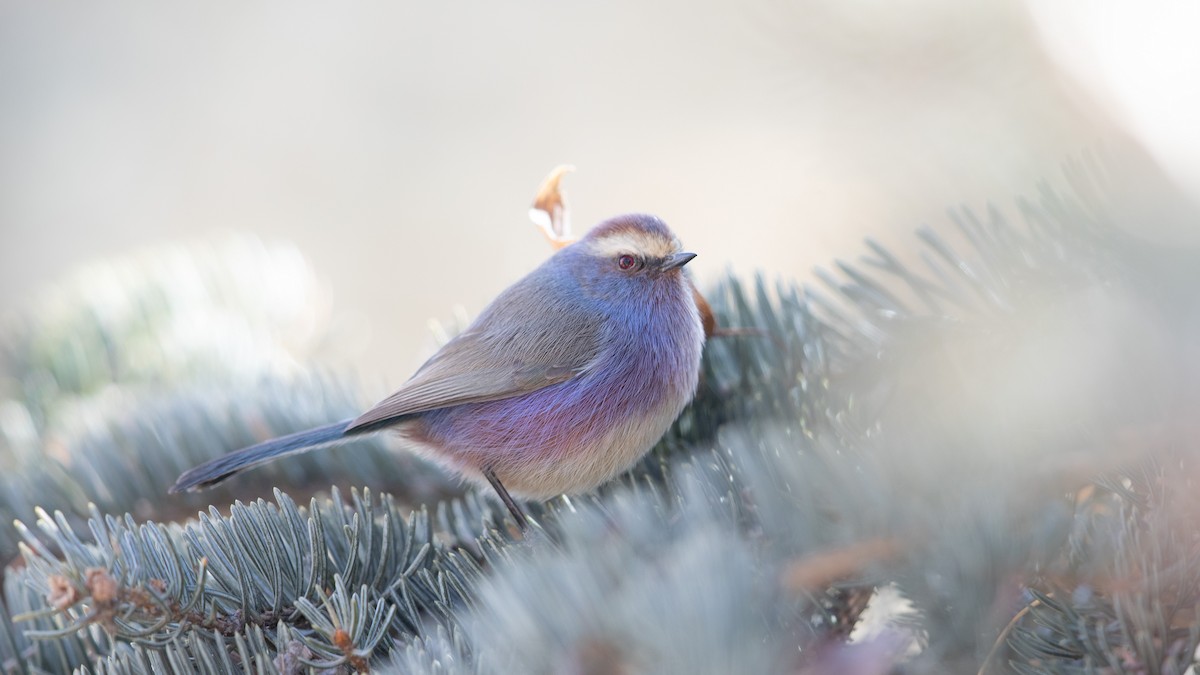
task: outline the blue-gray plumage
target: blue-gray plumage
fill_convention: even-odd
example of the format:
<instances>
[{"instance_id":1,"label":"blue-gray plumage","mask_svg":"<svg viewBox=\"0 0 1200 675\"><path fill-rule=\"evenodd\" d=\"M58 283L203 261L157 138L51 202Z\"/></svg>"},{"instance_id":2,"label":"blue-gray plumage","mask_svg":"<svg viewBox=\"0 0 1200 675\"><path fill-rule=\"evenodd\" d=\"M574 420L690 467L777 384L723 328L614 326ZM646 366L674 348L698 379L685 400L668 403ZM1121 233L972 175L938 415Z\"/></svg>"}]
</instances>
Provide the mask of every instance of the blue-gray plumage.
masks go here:
<instances>
[{"instance_id":1,"label":"blue-gray plumage","mask_svg":"<svg viewBox=\"0 0 1200 675\"><path fill-rule=\"evenodd\" d=\"M442 347L398 391L357 418L273 439L208 462L181 475L172 492L210 486L246 468L286 455L387 428L395 430L406 446L472 480L491 483L519 519L523 519L504 488L524 497L541 498L590 490L629 467L657 441L695 393L704 334L689 280L681 269L695 255L681 250L677 239L659 218L634 214L607 220L501 293L466 330Z\"/></svg>"}]
</instances>

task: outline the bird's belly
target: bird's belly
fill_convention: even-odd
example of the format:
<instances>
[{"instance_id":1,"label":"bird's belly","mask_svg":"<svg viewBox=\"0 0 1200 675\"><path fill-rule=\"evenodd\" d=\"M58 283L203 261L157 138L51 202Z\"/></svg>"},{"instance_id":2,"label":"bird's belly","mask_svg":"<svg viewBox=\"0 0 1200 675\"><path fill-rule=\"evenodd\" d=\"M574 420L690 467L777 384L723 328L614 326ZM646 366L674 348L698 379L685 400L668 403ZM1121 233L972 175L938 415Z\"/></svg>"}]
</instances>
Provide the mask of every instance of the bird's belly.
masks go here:
<instances>
[{"instance_id":1,"label":"bird's belly","mask_svg":"<svg viewBox=\"0 0 1200 675\"><path fill-rule=\"evenodd\" d=\"M664 434L691 396L694 383L615 378L602 383L580 378L509 399L463 405L424 413L400 430L414 450L474 480L482 481L482 467L491 467L510 493L528 498L545 498L590 490L630 467ZM638 382L630 387L623 382Z\"/></svg>"},{"instance_id":2,"label":"bird's belly","mask_svg":"<svg viewBox=\"0 0 1200 675\"><path fill-rule=\"evenodd\" d=\"M586 435L566 441L562 446L545 448L536 453L518 453L513 461L498 465L496 471L502 482L513 492L528 498L546 499L561 494L574 494L589 491L630 468L662 437L678 414L679 408L672 406L668 412L654 411L630 418L597 435Z\"/></svg>"}]
</instances>

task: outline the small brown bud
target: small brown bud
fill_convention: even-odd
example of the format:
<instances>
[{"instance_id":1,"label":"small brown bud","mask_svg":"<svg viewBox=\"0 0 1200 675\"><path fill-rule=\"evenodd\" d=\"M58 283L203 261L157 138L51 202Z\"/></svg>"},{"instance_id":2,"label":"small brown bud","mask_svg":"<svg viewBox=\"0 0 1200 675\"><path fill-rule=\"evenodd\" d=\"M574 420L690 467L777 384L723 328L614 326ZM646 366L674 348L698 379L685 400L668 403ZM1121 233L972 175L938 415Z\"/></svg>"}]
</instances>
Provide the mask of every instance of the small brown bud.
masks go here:
<instances>
[{"instance_id":1,"label":"small brown bud","mask_svg":"<svg viewBox=\"0 0 1200 675\"><path fill-rule=\"evenodd\" d=\"M347 652L353 649L353 642L349 634L342 627L335 630L333 637L334 645L343 651Z\"/></svg>"},{"instance_id":2,"label":"small brown bud","mask_svg":"<svg viewBox=\"0 0 1200 675\"><path fill-rule=\"evenodd\" d=\"M85 580L86 586L93 600L97 603L110 603L117 600L119 589L118 581L112 577L105 568L88 568L85 572Z\"/></svg>"},{"instance_id":3,"label":"small brown bud","mask_svg":"<svg viewBox=\"0 0 1200 675\"><path fill-rule=\"evenodd\" d=\"M58 575L53 575L48 578L49 590L46 597L49 604L58 610L62 611L74 605L79 599L79 592L66 576Z\"/></svg>"}]
</instances>

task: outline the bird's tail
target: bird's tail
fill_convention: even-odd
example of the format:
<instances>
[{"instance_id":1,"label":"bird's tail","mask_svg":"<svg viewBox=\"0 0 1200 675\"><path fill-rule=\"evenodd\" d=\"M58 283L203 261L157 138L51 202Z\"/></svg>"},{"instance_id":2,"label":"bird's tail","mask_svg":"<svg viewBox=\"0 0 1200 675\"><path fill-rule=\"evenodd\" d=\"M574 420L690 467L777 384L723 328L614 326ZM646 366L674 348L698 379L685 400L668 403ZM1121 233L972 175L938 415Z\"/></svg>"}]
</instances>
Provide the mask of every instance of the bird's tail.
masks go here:
<instances>
[{"instance_id":1,"label":"bird's tail","mask_svg":"<svg viewBox=\"0 0 1200 675\"><path fill-rule=\"evenodd\" d=\"M213 486L241 471L285 455L300 453L341 440L346 437L345 431L353 420L349 419L339 422L271 439L228 454L191 469L182 474L170 489L171 493L201 489Z\"/></svg>"}]
</instances>

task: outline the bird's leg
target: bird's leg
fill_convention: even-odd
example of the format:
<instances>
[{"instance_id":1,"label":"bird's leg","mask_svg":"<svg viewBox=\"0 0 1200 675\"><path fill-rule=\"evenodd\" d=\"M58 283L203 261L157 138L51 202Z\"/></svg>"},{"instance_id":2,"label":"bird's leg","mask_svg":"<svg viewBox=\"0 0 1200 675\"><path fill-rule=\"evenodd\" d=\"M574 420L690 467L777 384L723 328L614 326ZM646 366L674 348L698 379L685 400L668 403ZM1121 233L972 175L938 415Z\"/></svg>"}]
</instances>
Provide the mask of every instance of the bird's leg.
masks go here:
<instances>
[{"instance_id":1,"label":"bird's leg","mask_svg":"<svg viewBox=\"0 0 1200 675\"><path fill-rule=\"evenodd\" d=\"M518 526L521 531L525 531L528 527L528 521L522 510L511 496L490 467L483 468L483 473L502 501L516 520Z\"/></svg>"}]
</instances>

